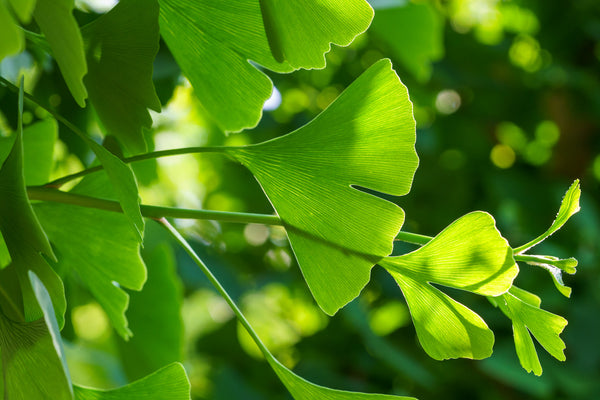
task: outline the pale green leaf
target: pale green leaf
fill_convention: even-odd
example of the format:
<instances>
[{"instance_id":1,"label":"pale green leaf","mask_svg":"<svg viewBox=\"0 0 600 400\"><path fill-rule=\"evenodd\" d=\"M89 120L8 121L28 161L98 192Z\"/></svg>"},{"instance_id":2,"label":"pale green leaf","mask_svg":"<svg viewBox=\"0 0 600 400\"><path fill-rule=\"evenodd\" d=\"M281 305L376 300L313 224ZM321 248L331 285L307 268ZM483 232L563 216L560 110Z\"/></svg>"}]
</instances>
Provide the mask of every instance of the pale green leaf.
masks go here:
<instances>
[{"instance_id":1,"label":"pale green leaf","mask_svg":"<svg viewBox=\"0 0 600 400\"><path fill-rule=\"evenodd\" d=\"M80 106L84 108L87 92L83 82L83 77L87 72L87 68L81 32L72 13L74 0L38 0L33 14L35 19L51 48L54 57L73 97Z\"/></svg>"},{"instance_id":2,"label":"pale green leaf","mask_svg":"<svg viewBox=\"0 0 600 400\"><path fill-rule=\"evenodd\" d=\"M39 217L58 253L58 264L61 270L71 274L75 274L90 291L107 314L112 324L120 335L127 339L131 334L125 315L129 300L129 296L121 287L140 291L146 279L146 270L139 252L139 243L134 233L130 228L126 217L122 214L56 203L39 203L34 206ZM76 187L73 191L77 193L82 192Z\"/></svg>"},{"instance_id":3,"label":"pale green leaf","mask_svg":"<svg viewBox=\"0 0 600 400\"><path fill-rule=\"evenodd\" d=\"M75 400L190 400L190 384L182 365L178 363L173 363L141 379L119 388L111 390L102 390L82 387L74 385Z\"/></svg>"},{"instance_id":4,"label":"pale green leaf","mask_svg":"<svg viewBox=\"0 0 600 400\"><path fill-rule=\"evenodd\" d=\"M24 171L26 184L31 186L44 184L48 182L53 165L54 144L58 136L58 127L55 119L45 119L25 128L23 132L24 160Z\"/></svg>"},{"instance_id":5,"label":"pale green leaf","mask_svg":"<svg viewBox=\"0 0 600 400\"><path fill-rule=\"evenodd\" d=\"M122 0L113 9L82 29L82 33L87 42L87 61L89 71L84 80L89 93L89 98L108 134L114 135L133 153L146 151L146 147L142 129L151 127L152 121L147 108L160 112L160 102L155 92L152 80L153 61L159 47L158 4L157 0Z\"/></svg>"},{"instance_id":6,"label":"pale green leaf","mask_svg":"<svg viewBox=\"0 0 600 400\"><path fill-rule=\"evenodd\" d=\"M25 42L23 33L15 22L5 2L0 0L0 39L0 61L6 57L20 52L23 50Z\"/></svg>"},{"instance_id":7,"label":"pale green leaf","mask_svg":"<svg viewBox=\"0 0 600 400\"><path fill-rule=\"evenodd\" d=\"M269 98L273 87L270 79L251 64L249 60L276 72L289 72L296 68L311 68L324 65L323 52L328 50L330 43L339 40L345 45L369 26L373 10L362 0L347 0L342 3L331 0L321 0L309 2L302 1L300 5L290 2L279 2L278 8L265 23L270 29L269 21L275 20L296 26L303 21L311 21L297 33L303 35L303 41L293 42L289 36L285 36L285 51L293 56L293 66L286 61L279 63L271 51L265 30L259 0L240 0L235 2L202 0L191 2L184 0L160 0L160 24L161 34L182 70L190 81L202 104L221 129L227 131L236 131L255 126L260 119L264 102ZM298 9L294 15L288 15L289 9L279 11L279 7ZM325 11L324 6L329 3L337 3L335 7ZM321 52L317 57L309 51ZM320 59L315 65L315 57ZM307 2L310 6L303 7Z\"/></svg>"},{"instance_id":8,"label":"pale green leaf","mask_svg":"<svg viewBox=\"0 0 600 400\"><path fill-rule=\"evenodd\" d=\"M581 193L579 180L575 180L564 196L560 207L556 217L549 229L539 236L530 242L515 249L514 250L515 254L523 253L532 247L544 241L548 237L557 231L567 222L569 218L580 210L579 201Z\"/></svg>"},{"instance_id":9,"label":"pale green leaf","mask_svg":"<svg viewBox=\"0 0 600 400\"><path fill-rule=\"evenodd\" d=\"M394 204L375 196L356 189L353 185L399 196L409 192L418 161L415 149L415 124L407 91L391 67L390 60L381 60L372 66L349 87L320 115L307 125L285 136L253 146L227 149L229 154L250 169L260 183L286 227L290 242L308 285L321 308L329 314L333 314L341 307L357 296L369 279L372 266L380 259L391 253L393 241L404 220L404 212Z\"/></svg>"},{"instance_id":10,"label":"pale green leaf","mask_svg":"<svg viewBox=\"0 0 600 400\"><path fill-rule=\"evenodd\" d=\"M483 295L499 295L507 291L518 273L518 268L512 256L512 251L507 242L496 229L493 217L485 212L472 212L458 219L425 245L410 253L400 256L386 258L378 263L389 271L398 283L408 303L419 339L425 351L433 358L440 359L463 357L480 359L491 355L494 341L493 333L479 316L461 304L455 301L430 284L434 283Z\"/></svg>"},{"instance_id":11,"label":"pale green leaf","mask_svg":"<svg viewBox=\"0 0 600 400\"><path fill-rule=\"evenodd\" d=\"M10 319L0 312L0 345L1 351L4 398L17 400L46 399L68 400L73 398L69 373L65 360L59 331L50 295L39 278L30 270L28 277L31 281L34 293L43 311L43 317L33 322L17 322Z\"/></svg>"},{"instance_id":12,"label":"pale green leaf","mask_svg":"<svg viewBox=\"0 0 600 400\"><path fill-rule=\"evenodd\" d=\"M404 66L410 72L420 81L426 81L430 79L432 71L432 63L442 58L444 53L443 43L444 35L444 19L431 2L407 2L406 4L395 7L385 8L376 10L374 19L369 32L386 42L389 46L392 53Z\"/></svg>"},{"instance_id":13,"label":"pale green leaf","mask_svg":"<svg viewBox=\"0 0 600 400\"><path fill-rule=\"evenodd\" d=\"M127 313L130 329L134 335L126 342L120 339L119 346L124 369L129 379L137 379L163 366L176 361L181 361L183 357L183 323L181 314L182 298L182 292L181 283L176 272L176 263L175 256L170 246L163 242L150 250L146 242L143 254L148 273L148 279L141 292L132 293Z\"/></svg>"},{"instance_id":14,"label":"pale green leaf","mask_svg":"<svg viewBox=\"0 0 600 400\"><path fill-rule=\"evenodd\" d=\"M324 54L330 50L330 42L343 46L349 45L357 35L363 32L368 28L373 17L373 11L367 2L363 0L303 0L293 1L259 0L266 33L274 58L280 62L287 61L293 68L324 68L326 63Z\"/></svg>"},{"instance_id":15,"label":"pale green leaf","mask_svg":"<svg viewBox=\"0 0 600 400\"><path fill-rule=\"evenodd\" d=\"M502 299L498 302L502 311L512 320L516 351L522 366L525 370L539 376L543 372L530 332L547 352L560 361L565 361L564 350L566 346L560 338L560 334L567 324L567 320L559 316L546 311L539 308L541 302L538 297L521 289L513 287L510 292L502 295Z\"/></svg>"}]
</instances>

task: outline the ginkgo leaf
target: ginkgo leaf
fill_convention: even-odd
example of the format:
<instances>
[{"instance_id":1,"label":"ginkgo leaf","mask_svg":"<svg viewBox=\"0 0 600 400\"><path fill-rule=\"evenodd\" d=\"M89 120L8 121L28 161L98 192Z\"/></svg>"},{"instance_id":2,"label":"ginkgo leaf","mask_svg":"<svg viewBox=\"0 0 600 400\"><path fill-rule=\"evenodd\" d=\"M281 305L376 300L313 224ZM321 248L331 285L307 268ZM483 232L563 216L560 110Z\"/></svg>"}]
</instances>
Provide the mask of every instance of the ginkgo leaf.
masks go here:
<instances>
[{"instance_id":1,"label":"ginkgo leaf","mask_svg":"<svg viewBox=\"0 0 600 400\"><path fill-rule=\"evenodd\" d=\"M403 4L400 1L396 7L387 7L376 10L374 19L369 31L387 44L395 57L420 81L427 81L431 77L432 69L432 63L442 58L444 51L443 45L444 35L444 20L433 4L429 2L407 2Z\"/></svg>"},{"instance_id":2,"label":"ginkgo leaf","mask_svg":"<svg viewBox=\"0 0 600 400\"><path fill-rule=\"evenodd\" d=\"M173 363L143 378L122 387L110 390L104 390L74 386L75 400L190 400L190 383L182 365L178 363Z\"/></svg>"},{"instance_id":3,"label":"ginkgo leaf","mask_svg":"<svg viewBox=\"0 0 600 400\"><path fill-rule=\"evenodd\" d=\"M147 108L160 112L160 102L155 92L152 80L153 62L159 46L158 5L157 0L122 0L113 9L82 29L82 33L87 42L87 62L89 71L84 80L89 93L89 98L107 132L117 137L133 153L146 151L146 147L142 129L151 127L152 121Z\"/></svg>"},{"instance_id":4,"label":"ginkgo leaf","mask_svg":"<svg viewBox=\"0 0 600 400\"><path fill-rule=\"evenodd\" d=\"M25 41L23 33L15 22L7 5L4 1L0 1L0 36L3 40L0 40L0 61L7 56L18 53L23 50Z\"/></svg>"},{"instance_id":5,"label":"ginkgo leaf","mask_svg":"<svg viewBox=\"0 0 600 400\"><path fill-rule=\"evenodd\" d=\"M512 251L507 242L496 229L493 217L485 212L472 212L458 219L425 245L410 253L400 256L386 258L379 262L397 281L407 301L420 342L427 353L435 359L442 359L462 357L481 359L491 355L494 341L493 333L478 315L431 285L432 283L485 295L499 295L507 291L518 273L518 268L512 256Z\"/></svg>"},{"instance_id":6,"label":"ginkgo leaf","mask_svg":"<svg viewBox=\"0 0 600 400\"><path fill-rule=\"evenodd\" d=\"M264 25L259 0L241 0L234 2L219 2L204 0L189 2L185 0L160 0L160 24L161 34L182 70L190 81L201 103L223 131L236 131L255 126L260 119L264 102L269 98L272 88L271 80L248 61L251 61L276 72L289 72L297 68L324 67L322 51L328 51L330 42L346 44L367 28L372 18L372 9L362 0L319 0L297 4L281 5L284 9L277 8ZM268 21L280 20L296 26L302 21L310 21L302 27L303 37L301 41L291 42L289 36L285 36L285 53L292 55L292 65L286 61L278 62L271 50L264 27L274 28ZM336 4L328 10L323 7L328 3ZM314 50L322 53L316 56ZM287 14L293 10L294 14Z\"/></svg>"},{"instance_id":7,"label":"ginkgo leaf","mask_svg":"<svg viewBox=\"0 0 600 400\"><path fill-rule=\"evenodd\" d=\"M512 320L515 345L516 350L522 366L527 372L532 372L539 377L542 373L542 368L531 336L532 334L545 350L558 360L562 361L566 359L564 354L565 344L560 338L560 334L567 324L567 320L562 317L540 309L541 301L537 296L513 286L509 292L496 299L496 301L505 315Z\"/></svg>"},{"instance_id":8,"label":"ginkgo leaf","mask_svg":"<svg viewBox=\"0 0 600 400\"><path fill-rule=\"evenodd\" d=\"M247 167L260 183L286 228L290 242L307 283L320 307L328 314L333 314L341 307L357 296L369 279L372 266L380 259L391 253L394 238L404 221L404 212L396 205L352 186L358 186L399 196L409 192L418 161L415 149L415 123L407 91L391 67L390 60L381 60L372 66L341 94L326 110L307 125L285 136L256 145L226 149L227 153Z\"/></svg>"},{"instance_id":9,"label":"ginkgo leaf","mask_svg":"<svg viewBox=\"0 0 600 400\"><path fill-rule=\"evenodd\" d=\"M581 193L579 180L575 180L565 194L561 203L559 210L555 219L548 230L541 235L526 244L514 249L515 254L519 254L544 241L548 237L557 231L567 222L569 218L580 210L579 201Z\"/></svg>"},{"instance_id":10,"label":"ginkgo leaf","mask_svg":"<svg viewBox=\"0 0 600 400\"><path fill-rule=\"evenodd\" d=\"M301 68L324 68L326 64L324 54L330 50L330 42L343 46L350 44L357 34L364 32L368 28L374 12L365 0L345 0L342 5L339 0L303 0L293 1L259 0L266 33L272 53L276 60L280 62L287 62L296 69Z\"/></svg>"},{"instance_id":11,"label":"ginkgo leaf","mask_svg":"<svg viewBox=\"0 0 600 400\"><path fill-rule=\"evenodd\" d=\"M25 181L28 186L47 184L53 165L53 158L55 141L58 137L58 126L55 119L48 118L26 127L23 132L24 164Z\"/></svg>"},{"instance_id":12,"label":"ginkgo leaf","mask_svg":"<svg viewBox=\"0 0 600 400\"><path fill-rule=\"evenodd\" d=\"M43 313L43 318L30 322L17 322L10 319L0 312L0 351L2 359L3 392L6 399L48 399L67 400L73 398L70 377L63 349L58 326L49 293L41 281L31 270L28 275L37 301Z\"/></svg>"},{"instance_id":13,"label":"ginkgo leaf","mask_svg":"<svg viewBox=\"0 0 600 400\"><path fill-rule=\"evenodd\" d=\"M27 322L39 319L42 313L31 287L27 273L31 269L43 281L51 296L59 325L63 326L66 304L63 285L59 277L47 263L42 255L55 259L54 254L46 236L34 213L26 193L23 165L23 138L22 119L23 91L21 82L19 102L18 130L11 150L0 169L0 229L12 262L7 268L14 271L13 277L17 277L18 283L1 281L0 285L18 285L21 293L15 293L16 288L10 288L10 292L14 293L17 298L11 299L23 315L19 317L18 312L7 315L17 321L24 317Z\"/></svg>"},{"instance_id":14,"label":"ginkgo leaf","mask_svg":"<svg viewBox=\"0 0 600 400\"><path fill-rule=\"evenodd\" d=\"M139 253L139 242L129 227L127 220L122 214L56 203L40 203L35 205L35 210L47 232L58 253L58 264L62 271L76 275L89 290L103 308L115 329L122 337L127 338L131 335L125 315L129 300L129 296L121 287L140 291L147 277L145 266ZM89 176L72 192L90 194L83 190L86 180L98 178Z\"/></svg>"},{"instance_id":15,"label":"ginkgo leaf","mask_svg":"<svg viewBox=\"0 0 600 400\"><path fill-rule=\"evenodd\" d=\"M30 22L32 14L35 8L36 0L8 0L8 2L12 7L13 10L16 15L22 22L26 24Z\"/></svg>"},{"instance_id":16,"label":"ginkgo leaf","mask_svg":"<svg viewBox=\"0 0 600 400\"><path fill-rule=\"evenodd\" d=\"M87 91L83 82L83 77L87 73L87 69L82 36L76 21L72 13L74 0L37 0L35 9L33 14L35 19L51 48L55 59L74 99L81 107L85 107L85 100L87 96Z\"/></svg>"}]
</instances>

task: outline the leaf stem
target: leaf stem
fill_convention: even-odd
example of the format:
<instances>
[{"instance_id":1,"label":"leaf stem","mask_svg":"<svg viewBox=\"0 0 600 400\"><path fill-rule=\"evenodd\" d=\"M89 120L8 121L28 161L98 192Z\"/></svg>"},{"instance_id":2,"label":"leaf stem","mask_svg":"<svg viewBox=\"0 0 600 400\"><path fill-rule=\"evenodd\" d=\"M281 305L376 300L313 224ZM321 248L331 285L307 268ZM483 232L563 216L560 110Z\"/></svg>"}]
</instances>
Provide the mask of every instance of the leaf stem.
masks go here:
<instances>
[{"instance_id":1,"label":"leaf stem","mask_svg":"<svg viewBox=\"0 0 600 400\"><path fill-rule=\"evenodd\" d=\"M420 245L424 245L433 239L432 237L404 231L400 231L395 238L396 241L401 241L414 244Z\"/></svg>"}]
</instances>

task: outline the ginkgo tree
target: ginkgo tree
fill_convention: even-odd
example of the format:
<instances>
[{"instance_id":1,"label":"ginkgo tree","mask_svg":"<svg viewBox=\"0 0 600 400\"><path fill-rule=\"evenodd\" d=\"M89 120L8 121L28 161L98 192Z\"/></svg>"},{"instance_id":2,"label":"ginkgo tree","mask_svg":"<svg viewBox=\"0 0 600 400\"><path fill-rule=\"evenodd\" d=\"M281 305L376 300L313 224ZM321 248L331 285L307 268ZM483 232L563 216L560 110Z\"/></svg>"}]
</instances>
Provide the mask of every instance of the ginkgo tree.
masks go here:
<instances>
[{"instance_id":1,"label":"ginkgo tree","mask_svg":"<svg viewBox=\"0 0 600 400\"><path fill-rule=\"evenodd\" d=\"M156 350L142 343L149 331L161 330L127 315L129 305L144 306L144 297L130 299L126 289L160 297L177 310L175 280L152 268L153 260L139 256L147 224L159 224L184 249L222 296L293 399L397 399L405 397L344 391L317 385L295 374L275 358L208 265L169 220L173 218L204 219L283 226L300 269L317 305L331 316L358 296L370 280L373 266L381 265L397 283L407 303L422 349L433 359L465 358L480 359L491 356L495 335L479 315L444 292L444 286L484 296L512 321L516 351L523 367L539 376L542 370L531 335L554 357L564 361L564 342L559 338L567 320L540 308L541 298L513 285L521 266L529 264L547 269L560 292L569 298L570 290L562 282L561 273L575 274L576 260L529 253L530 249L558 230L579 208L580 185L576 181L565 195L556 220L543 235L519 247L512 247L497 228L493 216L478 210L462 216L433 238L401 230L405 219L404 210L381 195L402 196L409 194L419 161L415 148L416 130L409 93L386 58L369 67L318 116L294 132L260 143L246 146L190 147L148 152L145 130L153 124L148 110L161 111L152 79L153 64L161 37L195 91L203 108L221 130L232 132L255 127L273 87L263 68L279 73L325 67L325 54L332 44L346 46L368 28L375 12L365 0L308 0L289 2L270 0L214 1L162 0L121 0L114 8L82 27L73 16L73 1L28 0L0 2L0 59L33 48L53 57L75 102L81 107L92 107L106 137L101 145L78 126L26 91L28 82L0 78L0 84L12 92L18 121L13 133L0 138L0 342L3 393L6 399L189 399L189 381L181 364L171 364L120 388L109 390L81 387L72 381L60 332L64 327L71 280L85 287L103 309L116 332L124 339L123 352L151 353ZM274 209L273 215L165 207L140 203L136 175L131 165L144 160L194 153L217 153L242 165L254 175ZM81 171L50 180L58 123L73 132L95 156L95 162ZM23 116L28 103L45 109L47 117L24 127ZM391 256L395 240L419 245L413 252ZM66 191L62 186L78 181ZM158 250L155 257L167 257Z\"/></svg>"}]
</instances>

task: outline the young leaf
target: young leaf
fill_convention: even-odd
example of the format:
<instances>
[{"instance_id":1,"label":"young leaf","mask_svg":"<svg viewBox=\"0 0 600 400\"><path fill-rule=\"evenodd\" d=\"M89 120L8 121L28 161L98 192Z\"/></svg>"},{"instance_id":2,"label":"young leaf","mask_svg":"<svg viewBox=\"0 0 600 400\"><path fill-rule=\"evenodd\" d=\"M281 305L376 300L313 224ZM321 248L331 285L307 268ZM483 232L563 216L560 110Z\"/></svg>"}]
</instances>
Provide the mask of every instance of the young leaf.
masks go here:
<instances>
[{"instance_id":1,"label":"young leaf","mask_svg":"<svg viewBox=\"0 0 600 400\"><path fill-rule=\"evenodd\" d=\"M415 149L415 123L407 91L391 67L390 60L381 60L372 66L351 85L321 114L307 125L285 136L256 145L226 149L229 154L250 169L263 188L286 227L290 242L307 283L320 307L328 314L333 314L341 307L357 296L369 279L372 266L380 259L390 254L394 238L404 221L404 211L392 203L352 187L354 185L399 196L409 192L418 161Z\"/></svg>"},{"instance_id":2,"label":"young leaf","mask_svg":"<svg viewBox=\"0 0 600 400\"><path fill-rule=\"evenodd\" d=\"M129 300L129 296L121 287L140 291L146 279L146 270L139 253L139 242L129 227L126 217L121 214L55 203L40 203L35 205L35 210L59 254L59 265L62 270L77 275L90 291L104 309L116 330L122 337L127 338L131 335L125 315ZM80 193L81 186L74 188L73 192Z\"/></svg>"},{"instance_id":3,"label":"young leaf","mask_svg":"<svg viewBox=\"0 0 600 400\"><path fill-rule=\"evenodd\" d=\"M362 0L346 0L327 10L322 7L333 0L312 1L309 6L291 5L295 2L282 2L264 25L259 0L240 0L233 2L202 0L191 2L184 0L159 0L161 34L182 70L193 86L203 106L223 131L236 131L255 126L260 119L263 104L271 94L272 84L269 78L247 61L250 60L276 72L289 72L298 68L312 68L324 65L322 53L317 56L311 50L327 51L329 42L346 44L367 28L372 18L372 9ZM281 29L278 25L272 32L274 18L278 21L282 18L289 25L297 26L303 21L309 21L296 31L303 37L294 43L289 35L283 37L286 55L291 54L293 63L279 62L271 51L265 28L269 29L270 37L280 38ZM287 14L295 9L293 16Z\"/></svg>"},{"instance_id":4,"label":"young leaf","mask_svg":"<svg viewBox=\"0 0 600 400\"><path fill-rule=\"evenodd\" d=\"M567 324L567 320L559 316L540 309L541 300L536 296L523 290L513 286L510 291L497 300L501 310L512 320L515 345L516 350L522 366L527 372L532 372L539 377L542 373L542 369L530 332L537 340L552 356L561 361L565 360L564 350L566 346L559 336Z\"/></svg>"},{"instance_id":5,"label":"young leaf","mask_svg":"<svg viewBox=\"0 0 600 400\"><path fill-rule=\"evenodd\" d=\"M145 377L120 388L109 390L104 390L74 386L75 400L190 400L190 383L182 365L178 363L173 363Z\"/></svg>"},{"instance_id":6,"label":"young leaf","mask_svg":"<svg viewBox=\"0 0 600 400\"><path fill-rule=\"evenodd\" d=\"M579 201L581 193L579 180L575 180L568 190L563 198L559 211L554 221L548 230L538 237L526 244L514 249L514 254L519 254L524 252L543 241L562 227L567 222L569 218L580 210Z\"/></svg>"},{"instance_id":7,"label":"young leaf","mask_svg":"<svg viewBox=\"0 0 600 400\"><path fill-rule=\"evenodd\" d=\"M76 21L72 13L74 0L38 0L33 14L36 21L51 47L53 54L68 87L74 99L81 107L85 107L85 100L87 96L87 91L83 82L83 78L87 70L82 37Z\"/></svg>"},{"instance_id":8,"label":"young leaf","mask_svg":"<svg viewBox=\"0 0 600 400\"><path fill-rule=\"evenodd\" d=\"M70 377L63 350L58 326L49 293L41 281L31 270L28 275L37 301L43 312L43 317L35 321L25 323L13 321L0 312L0 346L1 350L4 394L6 399L48 399L67 400L73 398Z\"/></svg>"},{"instance_id":9,"label":"young leaf","mask_svg":"<svg viewBox=\"0 0 600 400\"><path fill-rule=\"evenodd\" d=\"M287 61L294 69L303 68L324 68L326 64L324 54L330 50L330 43L346 46L350 44L356 36L367 29L373 17L373 11L367 2L363 0L304 0L291 1L259 0L266 33L272 53L276 60L280 62Z\"/></svg>"},{"instance_id":10,"label":"young leaf","mask_svg":"<svg viewBox=\"0 0 600 400\"><path fill-rule=\"evenodd\" d=\"M82 33L88 44L87 53L88 73L84 80L91 101L108 133L117 137L133 153L146 151L142 128L151 128L152 121L147 108L160 112L160 102L155 92L152 80L153 61L159 47L158 4L157 0L122 0L113 9L82 29Z\"/></svg>"},{"instance_id":11,"label":"young leaf","mask_svg":"<svg viewBox=\"0 0 600 400\"><path fill-rule=\"evenodd\" d=\"M482 212L473 212L458 219L425 245L411 253L395 257L388 257L379 262L397 281L408 303L419 339L424 349L432 358L440 359L463 357L481 359L491 355L494 339L492 332L478 315L463 305L455 301L429 283L434 283L483 295L500 295L510 288L518 270L507 242L496 229L494 220L489 214Z\"/></svg>"}]
</instances>

